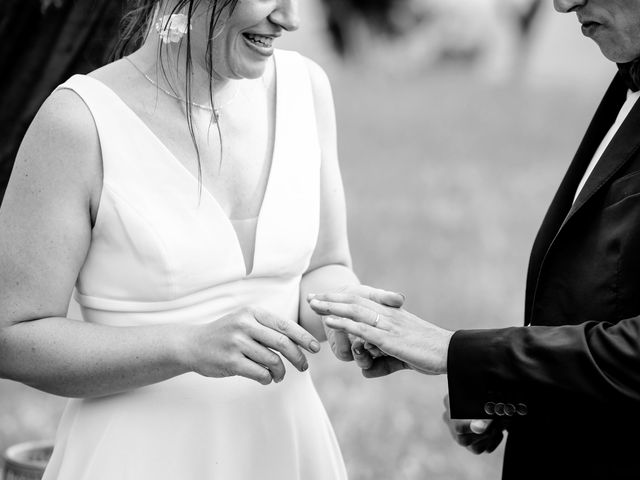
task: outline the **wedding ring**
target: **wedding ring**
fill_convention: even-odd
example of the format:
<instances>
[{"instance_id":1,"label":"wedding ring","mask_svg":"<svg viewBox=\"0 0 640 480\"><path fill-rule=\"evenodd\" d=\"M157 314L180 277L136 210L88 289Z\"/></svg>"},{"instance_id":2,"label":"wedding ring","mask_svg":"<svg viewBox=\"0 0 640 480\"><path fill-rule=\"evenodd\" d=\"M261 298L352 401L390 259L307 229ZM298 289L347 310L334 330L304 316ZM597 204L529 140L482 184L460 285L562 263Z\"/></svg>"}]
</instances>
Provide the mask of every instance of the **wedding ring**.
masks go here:
<instances>
[{"instance_id":1,"label":"wedding ring","mask_svg":"<svg viewBox=\"0 0 640 480\"><path fill-rule=\"evenodd\" d=\"M373 327L376 328L377 328L380 318L380 314L378 313L376 313L376 317L373 323Z\"/></svg>"}]
</instances>

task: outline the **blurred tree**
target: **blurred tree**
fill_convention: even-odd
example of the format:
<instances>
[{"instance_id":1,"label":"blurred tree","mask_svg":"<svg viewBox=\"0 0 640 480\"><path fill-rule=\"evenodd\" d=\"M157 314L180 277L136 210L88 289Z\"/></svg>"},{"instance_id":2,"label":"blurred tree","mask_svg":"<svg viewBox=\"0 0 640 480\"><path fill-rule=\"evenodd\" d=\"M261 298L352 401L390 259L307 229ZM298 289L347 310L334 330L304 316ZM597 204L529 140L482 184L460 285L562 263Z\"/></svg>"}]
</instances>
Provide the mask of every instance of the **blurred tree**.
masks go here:
<instances>
[{"instance_id":1,"label":"blurred tree","mask_svg":"<svg viewBox=\"0 0 640 480\"><path fill-rule=\"evenodd\" d=\"M440 2L448 3L452 0L321 0L325 10L330 37L334 47L343 57L354 53L354 47L359 40L360 29L363 25L375 34L391 37L403 35L412 28L438 13ZM516 28L524 39L528 36L542 4L542 0L486 0L487 3L492 3L494 8L501 9L512 14ZM456 0L460 8L473 10L475 0L466 7L464 0Z\"/></svg>"},{"instance_id":2,"label":"blurred tree","mask_svg":"<svg viewBox=\"0 0 640 480\"><path fill-rule=\"evenodd\" d=\"M35 114L42 103L55 87L75 73L86 73L106 63L116 37L125 0L0 0L0 7L0 126L2 141L0 148L0 201L3 196L19 144Z\"/></svg>"},{"instance_id":3,"label":"blurred tree","mask_svg":"<svg viewBox=\"0 0 640 480\"><path fill-rule=\"evenodd\" d=\"M326 12L328 30L334 47L342 56L350 54L354 43L354 37L357 31L357 23L363 22L371 26L376 30L388 34L398 33L393 21L393 11L404 4L406 0L321 0Z\"/></svg>"}]
</instances>

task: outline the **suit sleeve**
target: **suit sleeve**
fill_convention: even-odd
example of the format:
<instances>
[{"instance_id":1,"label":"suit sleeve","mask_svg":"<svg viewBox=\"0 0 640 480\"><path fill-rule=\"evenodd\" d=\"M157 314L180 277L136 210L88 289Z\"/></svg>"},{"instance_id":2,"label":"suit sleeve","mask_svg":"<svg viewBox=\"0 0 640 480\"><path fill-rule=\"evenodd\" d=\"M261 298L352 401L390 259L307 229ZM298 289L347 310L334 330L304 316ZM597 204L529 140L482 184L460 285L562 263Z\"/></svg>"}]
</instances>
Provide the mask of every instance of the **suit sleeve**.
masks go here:
<instances>
[{"instance_id":1,"label":"suit sleeve","mask_svg":"<svg viewBox=\"0 0 640 480\"><path fill-rule=\"evenodd\" d=\"M614 323L588 322L578 325L556 326L537 326L482 330L460 330L452 337L448 353L448 381L452 418L492 418L497 416L546 415L560 411L579 412L592 412L604 405L622 409L625 404L635 408L640 407L640 316Z\"/></svg>"}]
</instances>

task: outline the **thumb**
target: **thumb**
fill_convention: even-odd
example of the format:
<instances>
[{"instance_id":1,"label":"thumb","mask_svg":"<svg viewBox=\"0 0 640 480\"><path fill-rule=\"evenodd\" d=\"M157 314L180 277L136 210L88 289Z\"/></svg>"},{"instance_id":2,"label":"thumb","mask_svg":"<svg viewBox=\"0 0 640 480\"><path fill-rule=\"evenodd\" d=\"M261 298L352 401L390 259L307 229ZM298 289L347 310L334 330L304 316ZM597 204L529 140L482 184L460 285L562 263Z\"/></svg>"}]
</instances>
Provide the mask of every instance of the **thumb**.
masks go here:
<instances>
[{"instance_id":1,"label":"thumb","mask_svg":"<svg viewBox=\"0 0 640 480\"><path fill-rule=\"evenodd\" d=\"M470 429L473 433L477 434L481 434L485 433L485 432L492 422L492 420L479 420L475 419L477 420L472 420L470 424Z\"/></svg>"}]
</instances>

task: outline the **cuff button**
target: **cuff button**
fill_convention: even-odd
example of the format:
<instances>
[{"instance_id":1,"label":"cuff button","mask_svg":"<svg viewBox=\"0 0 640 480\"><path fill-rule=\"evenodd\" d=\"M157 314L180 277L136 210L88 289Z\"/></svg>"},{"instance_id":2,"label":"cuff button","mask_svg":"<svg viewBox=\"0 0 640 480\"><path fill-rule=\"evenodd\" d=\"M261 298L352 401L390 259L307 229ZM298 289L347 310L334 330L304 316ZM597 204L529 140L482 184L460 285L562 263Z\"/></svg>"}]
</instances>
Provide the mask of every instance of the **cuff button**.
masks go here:
<instances>
[{"instance_id":1,"label":"cuff button","mask_svg":"<svg viewBox=\"0 0 640 480\"><path fill-rule=\"evenodd\" d=\"M484 406L484 412L488 415L494 415L495 413L495 408L496 406L494 402L486 402Z\"/></svg>"},{"instance_id":2,"label":"cuff button","mask_svg":"<svg viewBox=\"0 0 640 480\"><path fill-rule=\"evenodd\" d=\"M522 403L518 403L516 406L516 411L518 415L523 416L527 415L528 411L528 407L526 404Z\"/></svg>"}]
</instances>

